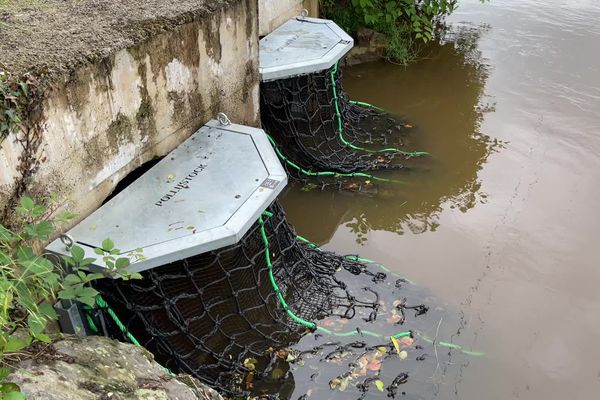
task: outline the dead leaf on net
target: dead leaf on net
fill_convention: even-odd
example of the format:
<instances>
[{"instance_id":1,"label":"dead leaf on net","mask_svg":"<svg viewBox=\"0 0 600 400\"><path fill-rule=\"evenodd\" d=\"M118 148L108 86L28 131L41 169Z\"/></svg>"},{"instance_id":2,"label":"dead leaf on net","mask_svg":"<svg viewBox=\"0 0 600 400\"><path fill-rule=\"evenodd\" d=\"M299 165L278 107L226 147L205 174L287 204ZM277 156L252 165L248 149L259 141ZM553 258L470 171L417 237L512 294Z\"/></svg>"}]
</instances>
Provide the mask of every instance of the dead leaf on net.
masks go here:
<instances>
[{"instance_id":1,"label":"dead leaf on net","mask_svg":"<svg viewBox=\"0 0 600 400\"><path fill-rule=\"evenodd\" d=\"M341 384L342 380L339 378L333 378L329 383L330 388L333 390L335 390Z\"/></svg>"},{"instance_id":2,"label":"dead leaf on net","mask_svg":"<svg viewBox=\"0 0 600 400\"><path fill-rule=\"evenodd\" d=\"M252 371L254 371L256 368L256 364L259 362L254 358L248 358L244 360L243 365L246 368Z\"/></svg>"},{"instance_id":3,"label":"dead leaf on net","mask_svg":"<svg viewBox=\"0 0 600 400\"><path fill-rule=\"evenodd\" d=\"M341 382L339 388L340 391L344 391L348 388L349 384L349 382L351 378L350 376L347 377L341 380Z\"/></svg>"},{"instance_id":4,"label":"dead leaf on net","mask_svg":"<svg viewBox=\"0 0 600 400\"><path fill-rule=\"evenodd\" d=\"M282 378L285 374L285 373L282 369L278 368L277 368L272 371L272 378L274 379L278 379Z\"/></svg>"},{"instance_id":5,"label":"dead leaf on net","mask_svg":"<svg viewBox=\"0 0 600 400\"><path fill-rule=\"evenodd\" d=\"M278 350L276 356L277 354L277 357L283 360L285 360L288 358L289 354L289 350L287 349L280 349L282 350Z\"/></svg>"}]
</instances>

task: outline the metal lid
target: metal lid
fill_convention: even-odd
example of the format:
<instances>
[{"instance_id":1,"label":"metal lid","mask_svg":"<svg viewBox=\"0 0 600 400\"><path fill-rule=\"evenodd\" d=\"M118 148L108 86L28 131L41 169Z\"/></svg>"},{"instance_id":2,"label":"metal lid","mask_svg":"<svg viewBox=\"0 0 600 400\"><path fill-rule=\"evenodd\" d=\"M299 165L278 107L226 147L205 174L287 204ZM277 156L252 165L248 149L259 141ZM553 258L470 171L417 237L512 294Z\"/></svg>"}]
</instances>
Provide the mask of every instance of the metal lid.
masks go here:
<instances>
[{"instance_id":1,"label":"metal lid","mask_svg":"<svg viewBox=\"0 0 600 400\"><path fill-rule=\"evenodd\" d=\"M261 81L267 81L281 79L325 70L331 67L345 55L353 46L353 39L331 20L303 17L297 17L289 20L260 40L259 55L259 69Z\"/></svg>"},{"instance_id":2,"label":"metal lid","mask_svg":"<svg viewBox=\"0 0 600 400\"><path fill-rule=\"evenodd\" d=\"M287 177L263 130L234 124L225 125L213 119L128 187L68 232L76 244L84 249L87 257L100 258L94 254L94 248L101 248L103 239L110 238L124 255L138 248L143 250L144 259L129 266L131 271L142 271L238 242L262 213L276 198L286 185ZM65 245L57 239L46 248L51 252L61 254L70 254ZM104 268L102 261L97 259L96 266Z\"/></svg>"}]
</instances>

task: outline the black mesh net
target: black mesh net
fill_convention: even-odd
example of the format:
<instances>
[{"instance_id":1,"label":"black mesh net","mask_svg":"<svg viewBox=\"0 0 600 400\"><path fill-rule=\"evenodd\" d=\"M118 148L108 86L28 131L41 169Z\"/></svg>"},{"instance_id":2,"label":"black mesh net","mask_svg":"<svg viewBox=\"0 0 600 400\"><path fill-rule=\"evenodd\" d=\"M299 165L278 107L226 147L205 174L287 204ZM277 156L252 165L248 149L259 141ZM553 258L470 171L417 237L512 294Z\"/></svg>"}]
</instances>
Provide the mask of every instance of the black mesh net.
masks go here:
<instances>
[{"instance_id":1,"label":"black mesh net","mask_svg":"<svg viewBox=\"0 0 600 400\"><path fill-rule=\"evenodd\" d=\"M243 362L250 357L260 357L268 347L285 347L298 340L309 328L294 321L282 306L271 283L265 253L266 249L260 224L256 223L238 244L189 258L144 272L142 281L103 280L97 286L107 303L116 310L128 329L144 347L151 351L162 365L172 370L190 373L214 387L236 393L245 391L235 379L247 372ZM377 298L373 294L361 300L349 293L345 284L336 278L336 271L345 270L355 275L364 274L375 279L382 279L382 275L370 273L363 264L298 242L279 205L275 203L269 208L272 215L264 220L264 231L268 240L273 275L289 308L300 318L310 321L332 315L352 318L359 309L376 310Z\"/></svg>"},{"instance_id":2,"label":"black mesh net","mask_svg":"<svg viewBox=\"0 0 600 400\"><path fill-rule=\"evenodd\" d=\"M402 168L406 158L427 154L400 150L406 143L408 125L400 121L374 106L349 100L341 86L341 73L336 64L331 69L315 73L261 83L261 115L263 127L271 139L292 178L323 187L334 185L341 189L366 189L355 184L375 177L368 176L363 172Z\"/></svg>"},{"instance_id":3,"label":"black mesh net","mask_svg":"<svg viewBox=\"0 0 600 400\"><path fill-rule=\"evenodd\" d=\"M442 306L426 292L371 261L352 256L341 256L325 251L297 236L287 221L280 206L275 202L263 218L254 224L239 243L144 272L142 280L104 280L95 285L110 308L104 308L104 321L111 335L125 340L132 335L164 366L175 372L190 374L233 399L241 398L286 400L327 398L344 400L376 396L393 398L409 393L405 398L420 399L437 381L448 376L452 365L460 364L461 347L453 344L441 349L439 338L452 336L445 328L450 318ZM117 314L125 327L120 327L108 310ZM424 304L436 304L432 310Z\"/></svg>"}]
</instances>

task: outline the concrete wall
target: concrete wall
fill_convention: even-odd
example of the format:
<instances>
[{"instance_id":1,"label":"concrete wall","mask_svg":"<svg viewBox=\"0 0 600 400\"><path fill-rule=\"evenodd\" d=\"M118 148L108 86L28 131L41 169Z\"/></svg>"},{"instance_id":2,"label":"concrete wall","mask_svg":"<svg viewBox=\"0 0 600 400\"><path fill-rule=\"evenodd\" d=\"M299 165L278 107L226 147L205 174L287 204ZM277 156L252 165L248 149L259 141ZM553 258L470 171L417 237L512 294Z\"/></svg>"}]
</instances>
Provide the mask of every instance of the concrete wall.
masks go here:
<instances>
[{"instance_id":1,"label":"concrete wall","mask_svg":"<svg viewBox=\"0 0 600 400\"><path fill-rule=\"evenodd\" d=\"M298 16L303 9L309 10L309 15L316 17L318 16L318 0L259 0L259 32L260 36L265 36L284 22L290 18Z\"/></svg>"},{"instance_id":2,"label":"concrete wall","mask_svg":"<svg viewBox=\"0 0 600 400\"><path fill-rule=\"evenodd\" d=\"M58 82L42 106L46 122L39 154L40 165L28 187L29 191L39 195L54 193L72 199L81 218L94 211L123 177L146 161L166 154L219 112L225 112L233 122L258 126L258 47L257 0L244 0L234 3L204 19L186 24L159 35L140 45L119 51L102 62L85 66L74 72L68 81ZM19 174L16 169L20 148L10 136L0 146L0 211L6 201Z\"/></svg>"}]
</instances>

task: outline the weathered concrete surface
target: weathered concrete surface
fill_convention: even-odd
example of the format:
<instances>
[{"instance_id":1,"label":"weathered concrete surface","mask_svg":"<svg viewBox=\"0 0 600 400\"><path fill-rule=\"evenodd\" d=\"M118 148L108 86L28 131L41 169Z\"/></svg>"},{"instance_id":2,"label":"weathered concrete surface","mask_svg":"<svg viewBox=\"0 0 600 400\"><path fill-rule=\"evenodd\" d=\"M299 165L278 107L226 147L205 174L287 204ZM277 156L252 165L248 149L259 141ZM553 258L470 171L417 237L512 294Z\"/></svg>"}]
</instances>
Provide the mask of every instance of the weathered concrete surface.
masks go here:
<instances>
[{"instance_id":1,"label":"weathered concrete surface","mask_svg":"<svg viewBox=\"0 0 600 400\"><path fill-rule=\"evenodd\" d=\"M219 394L190 376L172 377L158 364L153 360L152 355L143 349L130 344L121 343L104 337L95 336L83 339L72 338L55 343L35 358L21 361L6 381L18 384L29 400L202 400L223 400Z\"/></svg>"},{"instance_id":2,"label":"weathered concrete surface","mask_svg":"<svg viewBox=\"0 0 600 400\"><path fill-rule=\"evenodd\" d=\"M119 50L136 45L162 32L170 30L179 25L206 17L235 0L178 0L177 2L160 0L1 0L0 5L0 58L4 67L14 75L20 75L26 72L34 71L36 75L47 75L53 77L62 72L68 73L78 66L101 60Z\"/></svg>"},{"instance_id":3,"label":"weathered concrete surface","mask_svg":"<svg viewBox=\"0 0 600 400\"><path fill-rule=\"evenodd\" d=\"M100 61L77 63L77 67L66 76L54 79L44 94L42 142L33 155L41 163L27 182L27 192L40 196L51 193L72 199L81 219L101 203L123 177L146 161L166 154L219 112L225 112L233 122L251 125L258 125L258 47L257 0L196 1L218 5L209 12L195 13L184 7L183 19L167 24L156 15L150 19L136 20L135 26L151 25L158 22L165 29L151 30L152 35L140 43L114 51ZM23 153L22 145L15 140L18 136L13 133L0 144L0 215L21 176L16 163ZM77 25L83 36L94 29L93 24L88 27ZM117 27L126 14L113 16L113 22ZM165 0L152 0L152 3L172 4ZM96 13L108 12L98 5ZM79 3L99 3L93 0L85 0ZM131 3L138 6L144 1L136 0ZM183 5L191 7L194 2L186 1ZM169 5L169 19L174 11ZM68 24L61 29L71 29Z\"/></svg>"},{"instance_id":4,"label":"weathered concrete surface","mask_svg":"<svg viewBox=\"0 0 600 400\"><path fill-rule=\"evenodd\" d=\"M287 20L300 14L303 9L306 9L311 17L318 17L318 0L259 0L259 36L265 36Z\"/></svg>"}]
</instances>

